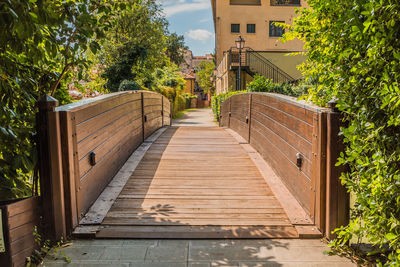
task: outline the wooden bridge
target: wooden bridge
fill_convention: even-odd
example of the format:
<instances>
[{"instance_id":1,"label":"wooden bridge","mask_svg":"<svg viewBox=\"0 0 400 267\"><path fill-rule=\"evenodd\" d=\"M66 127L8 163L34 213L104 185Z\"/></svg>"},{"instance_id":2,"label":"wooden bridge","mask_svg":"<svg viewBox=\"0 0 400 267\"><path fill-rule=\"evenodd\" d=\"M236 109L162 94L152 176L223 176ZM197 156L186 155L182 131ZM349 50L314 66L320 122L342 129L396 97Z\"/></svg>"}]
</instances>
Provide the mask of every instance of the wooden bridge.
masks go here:
<instances>
[{"instance_id":1,"label":"wooden bridge","mask_svg":"<svg viewBox=\"0 0 400 267\"><path fill-rule=\"evenodd\" d=\"M338 181L342 169L334 165L343 145L338 136L340 116L333 108L326 109L299 102L292 98L275 94L255 93L234 95L221 104L220 127L171 126L171 106L168 99L156 93L145 91L116 93L60 107L50 97L41 102L39 120L42 195L47 233L55 238L70 236L104 238L314 238L324 236L331 237L331 230L346 223L348 214L348 197Z\"/></svg>"}]
</instances>

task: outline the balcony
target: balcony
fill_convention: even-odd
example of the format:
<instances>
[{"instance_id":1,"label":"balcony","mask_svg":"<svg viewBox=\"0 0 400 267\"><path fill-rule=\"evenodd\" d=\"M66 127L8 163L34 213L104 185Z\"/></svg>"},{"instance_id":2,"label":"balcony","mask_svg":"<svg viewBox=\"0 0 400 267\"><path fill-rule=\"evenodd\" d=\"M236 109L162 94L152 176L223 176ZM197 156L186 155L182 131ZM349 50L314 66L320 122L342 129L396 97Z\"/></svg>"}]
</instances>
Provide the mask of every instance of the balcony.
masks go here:
<instances>
[{"instance_id":1,"label":"balcony","mask_svg":"<svg viewBox=\"0 0 400 267\"><path fill-rule=\"evenodd\" d=\"M270 3L271 6L301 6L301 1L299 0L271 0Z\"/></svg>"}]
</instances>

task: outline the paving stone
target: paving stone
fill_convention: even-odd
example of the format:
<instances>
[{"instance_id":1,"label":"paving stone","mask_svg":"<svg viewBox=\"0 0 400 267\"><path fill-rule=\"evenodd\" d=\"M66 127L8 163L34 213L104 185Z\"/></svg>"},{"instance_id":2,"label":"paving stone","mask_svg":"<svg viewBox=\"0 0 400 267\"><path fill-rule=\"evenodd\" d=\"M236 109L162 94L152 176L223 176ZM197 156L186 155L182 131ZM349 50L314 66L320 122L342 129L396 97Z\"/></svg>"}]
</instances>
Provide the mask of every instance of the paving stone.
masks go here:
<instances>
[{"instance_id":1,"label":"paving stone","mask_svg":"<svg viewBox=\"0 0 400 267\"><path fill-rule=\"evenodd\" d=\"M141 246L139 247L128 247L121 249L122 253L121 254L121 260L144 260L148 247Z\"/></svg>"},{"instance_id":2,"label":"paving stone","mask_svg":"<svg viewBox=\"0 0 400 267\"><path fill-rule=\"evenodd\" d=\"M46 262L41 265L41 266L46 267L83 267L81 266L92 267L129 267L129 263L122 263L119 261L110 261L104 262L92 261L88 260L90 261L77 261L69 263L61 262Z\"/></svg>"},{"instance_id":3,"label":"paving stone","mask_svg":"<svg viewBox=\"0 0 400 267\"><path fill-rule=\"evenodd\" d=\"M188 266L189 267L211 267L211 263L205 262L190 262Z\"/></svg>"},{"instance_id":4,"label":"paving stone","mask_svg":"<svg viewBox=\"0 0 400 267\"><path fill-rule=\"evenodd\" d=\"M324 254L324 251L328 249L322 247L318 249L314 247L293 247L289 248L274 247L274 252L277 258L281 261L302 261L306 262L321 261L331 262L340 261L348 261L348 259L342 258L338 256L329 256Z\"/></svg>"},{"instance_id":5,"label":"paving stone","mask_svg":"<svg viewBox=\"0 0 400 267\"><path fill-rule=\"evenodd\" d=\"M135 247L110 247L106 248L103 254L101 255L100 260L126 260L124 261L130 260L134 261L135 260L144 260L146 254L147 248L147 247L142 246L139 246Z\"/></svg>"},{"instance_id":6,"label":"paving stone","mask_svg":"<svg viewBox=\"0 0 400 267\"><path fill-rule=\"evenodd\" d=\"M232 261L241 260L245 261L254 260L265 260L274 259L275 255L272 249L265 246L258 246L260 247L252 246L246 246L240 247L232 246L222 247L223 248L217 247L196 247L190 248L189 259L190 261L211 260L228 260Z\"/></svg>"},{"instance_id":7,"label":"paving stone","mask_svg":"<svg viewBox=\"0 0 400 267\"><path fill-rule=\"evenodd\" d=\"M176 247L185 248L189 246L189 241L187 240L159 240L158 245L160 247Z\"/></svg>"},{"instance_id":8,"label":"paving stone","mask_svg":"<svg viewBox=\"0 0 400 267\"><path fill-rule=\"evenodd\" d=\"M185 267L187 266L186 263L182 262L146 262L142 263L132 263L131 262L130 267Z\"/></svg>"},{"instance_id":9,"label":"paving stone","mask_svg":"<svg viewBox=\"0 0 400 267\"><path fill-rule=\"evenodd\" d=\"M211 263L211 267L239 267L239 263L237 263L226 261L214 261L212 262Z\"/></svg>"},{"instance_id":10,"label":"paving stone","mask_svg":"<svg viewBox=\"0 0 400 267\"><path fill-rule=\"evenodd\" d=\"M311 263L307 262L295 262L297 263L289 262L278 262L280 263L274 262L241 262L239 266L242 267L300 267L298 266L305 267L355 267L356 265L352 263L332 263L326 262L322 261L324 262L315 262Z\"/></svg>"},{"instance_id":11,"label":"paving stone","mask_svg":"<svg viewBox=\"0 0 400 267\"><path fill-rule=\"evenodd\" d=\"M146 254L145 261L164 261L177 262L184 261L186 260L187 252L187 248L175 247L149 247Z\"/></svg>"},{"instance_id":12,"label":"paving stone","mask_svg":"<svg viewBox=\"0 0 400 267\"><path fill-rule=\"evenodd\" d=\"M238 265L241 267L281 267L282 265L281 263L273 262L242 262ZM297 266L299 266L298 264ZM303 267L302 265L301 267Z\"/></svg>"},{"instance_id":13,"label":"paving stone","mask_svg":"<svg viewBox=\"0 0 400 267\"><path fill-rule=\"evenodd\" d=\"M66 256L75 261L84 260L97 260L104 254L106 247L102 246L72 246L74 247L69 247L62 249L59 250L59 253L64 253L65 255Z\"/></svg>"},{"instance_id":14,"label":"paving stone","mask_svg":"<svg viewBox=\"0 0 400 267\"><path fill-rule=\"evenodd\" d=\"M148 247L149 246L156 246L158 244L158 240L141 240L129 239L127 240L123 240L123 247L127 247L142 246Z\"/></svg>"},{"instance_id":15,"label":"paving stone","mask_svg":"<svg viewBox=\"0 0 400 267\"><path fill-rule=\"evenodd\" d=\"M232 240L191 240L190 242L190 246L193 247L223 247L232 246Z\"/></svg>"},{"instance_id":16,"label":"paving stone","mask_svg":"<svg viewBox=\"0 0 400 267\"><path fill-rule=\"evenodd\" d=\"M91 240L75 240L71 243L73 243L73 246L117 246L121 247L122 246L124 241L123 240L105 239L93 239Z\"/></svg>"}]
</instances>

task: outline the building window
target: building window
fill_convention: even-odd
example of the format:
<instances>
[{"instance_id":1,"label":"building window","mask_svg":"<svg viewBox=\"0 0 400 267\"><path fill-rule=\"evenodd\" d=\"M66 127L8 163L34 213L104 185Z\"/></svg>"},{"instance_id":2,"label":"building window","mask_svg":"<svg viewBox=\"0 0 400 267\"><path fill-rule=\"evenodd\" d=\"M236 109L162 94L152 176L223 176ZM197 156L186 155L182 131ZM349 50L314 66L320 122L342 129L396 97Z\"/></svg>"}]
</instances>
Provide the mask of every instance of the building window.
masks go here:
<instances>
[{"instance_id":1,"label":"building window","mask_svg":"<svg viewBox=\"0 0 400 267\"><path fill-rule=\"evenodd\" d=\"M230 5L261 5L261 0L230 0Z\"/></svg>"},{"instance_id":2,"label":"building window","mask_svg":"<svg viewBox=\"0 0 400 267\"><path fill-rule=\"evenodd\" d=\"M271 6L299 6L301 5L300 0L271 0L270 3Z\"/></svg>"},{"instance_id":3,"label":"building window","mask_svg":"<svg viewBox=\"0 0 400 267\"><path fill-rule=\"evenodd\" d=\"M231 24L231 33L240 33L240 24Z\"/></svg>"},{"instance_id":4,"label":"building window","mask_svg":"<svg viewBox=\"0 0 400 267\"><path fill-rule=\"evenodd\" d=\"M284 28L280 26L275 25L275 23L284 23L284 21L270 21L269 24L269 36L272 37L282 37L284 33Z\"/></svg>"},{"instance_id":5,"label":"building window","mask_svg":"<svg viewBox=\"0 0 400 267\"><path fill-rule=\"evenodd\" d=\"M255 33L256 32L255 25L256 24L247 24L247 33Z\"/></svg>"}]
</instances>

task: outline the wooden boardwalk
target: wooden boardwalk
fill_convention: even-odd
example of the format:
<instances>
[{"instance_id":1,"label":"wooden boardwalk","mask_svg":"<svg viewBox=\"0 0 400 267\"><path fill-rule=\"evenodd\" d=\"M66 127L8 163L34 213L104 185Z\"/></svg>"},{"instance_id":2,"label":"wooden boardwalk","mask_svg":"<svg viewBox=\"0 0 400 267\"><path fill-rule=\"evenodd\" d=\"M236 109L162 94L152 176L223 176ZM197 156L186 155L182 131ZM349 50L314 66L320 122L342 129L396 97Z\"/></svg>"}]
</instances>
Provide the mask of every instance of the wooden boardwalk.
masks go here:
<instances>
[{"instance_id":1,"label":"wooden boardwalk","mask_svg":"<svg viewBox=\"0 0 400 267\"><path fill-rule=\"evenodd\" d=\"M155 141L147 152L102 222L102 227L96 236L102 238L297 238L298 234L295 228L290 222L284 210L246 151L242 147L226 130L216 127L170 127Z\"/></svg>"}]
</instances>

